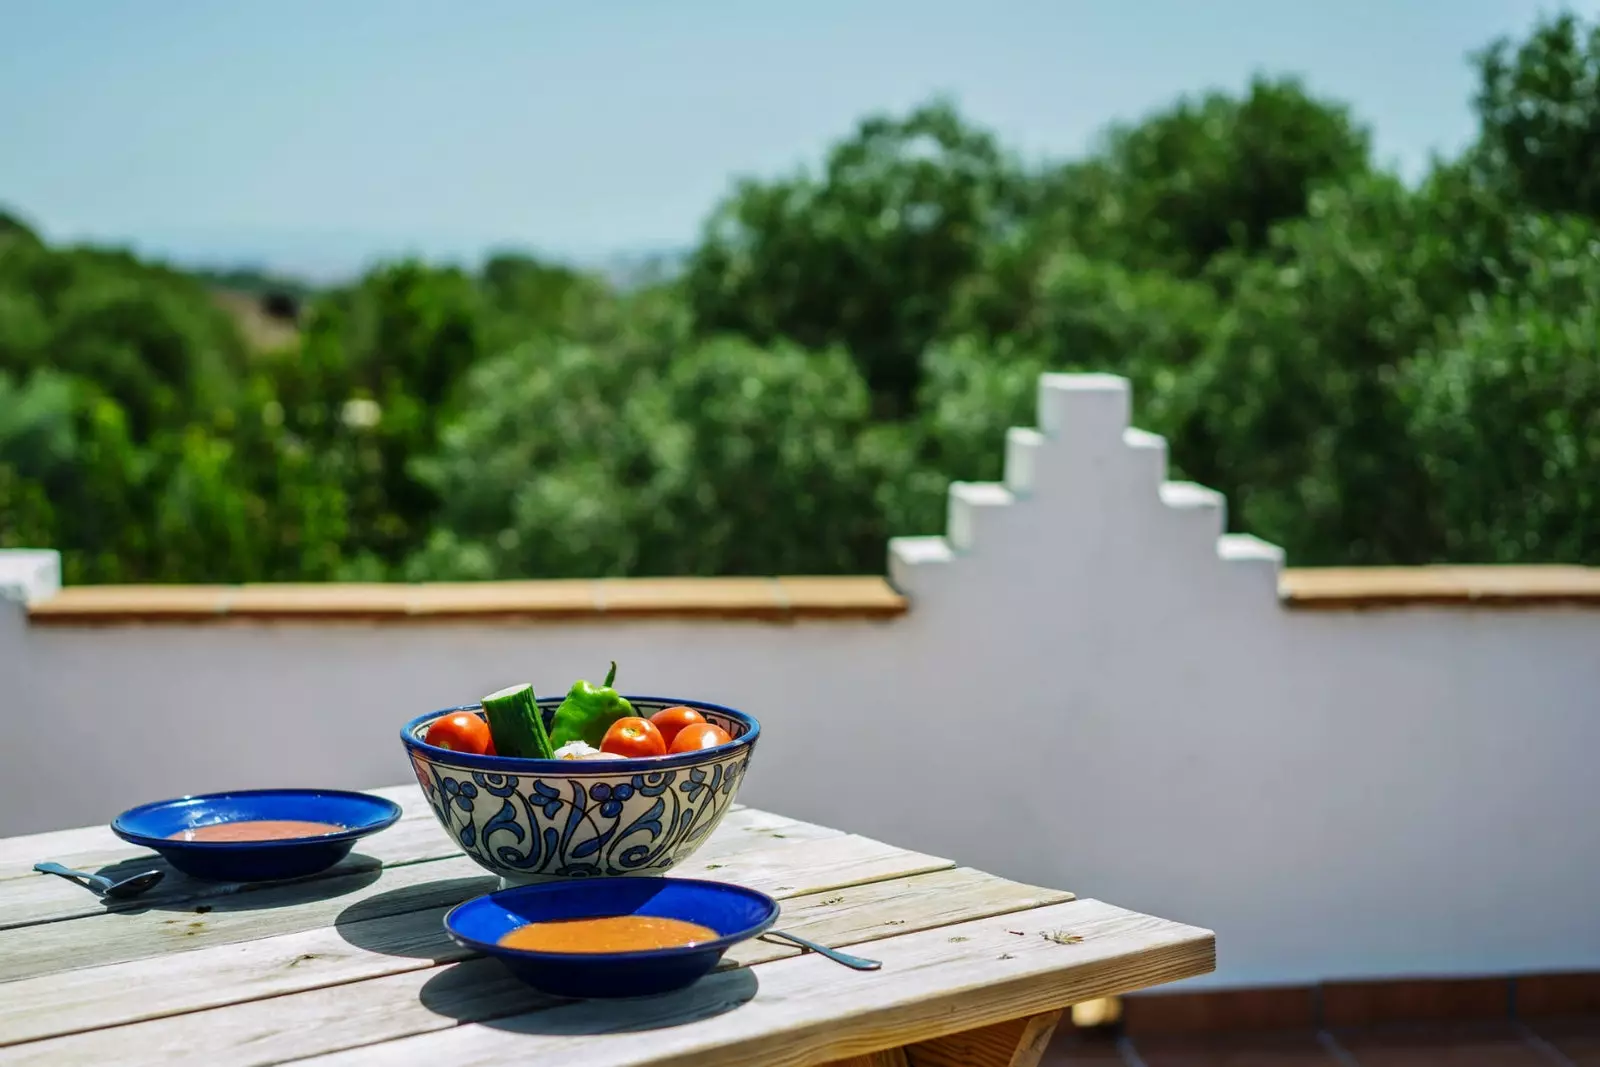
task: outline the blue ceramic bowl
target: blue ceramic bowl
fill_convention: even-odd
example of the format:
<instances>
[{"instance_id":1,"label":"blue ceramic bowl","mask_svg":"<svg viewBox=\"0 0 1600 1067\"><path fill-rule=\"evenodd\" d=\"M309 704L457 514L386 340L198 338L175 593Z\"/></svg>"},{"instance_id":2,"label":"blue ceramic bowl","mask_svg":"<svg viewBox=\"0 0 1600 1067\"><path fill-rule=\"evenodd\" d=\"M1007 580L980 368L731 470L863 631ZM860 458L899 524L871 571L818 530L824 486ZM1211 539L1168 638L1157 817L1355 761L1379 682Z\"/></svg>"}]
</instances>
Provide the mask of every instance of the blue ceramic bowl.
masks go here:
<instances>
[{"instance_id":1,"label":"blue ceramic bowl","mask_svg":"<svg viewBox=\"0 0 1600 1067\"><path fill-rule=\"evenodd\" d=\"M474 898L452 909L443 920L450 937L462 946L499 959L522 981L547 994L574 998L611 998L655 995L688 986L712 970L729 947L767 931L777 920L780 905L768 895L744 887L715 881L658 877L559 881L513 888ZM716 932L717 938L700 944L656 950L606 953L553 953L504 948L496 943L506 933L529 922L620 916L624 915L663 917L697 923Z\"/></svg>"},{"instance_id":2,"label":"blue ceramic bowl","mask_svg":"<svg viewBox=\"0 0 1600 1067\"><path fill-rule=\"evenodd\" d=\"M422 739L436 718L462 711L482 712L480 704L447 709L414 718L400 732L415 774L440 824L470 858L501 878L503 886L578 878L661 874L698 850L733 804L761 729L756 719L744 713L706 702L628 695L638 715L647 717L664 708L684 704L730 733L731 743L695 752L645 759L541 760L460 753L426 744ZM562 697L538 701L548 724Z\"/></svg>"},{"instance_id":3,"label":"blue ceramic bowl","mask_svg":"<svg viewBox=\"0 0 1600 1067\"><path fill-rule=\"evenodd\" d=\"M307 876L331 867L350 853L356 840L387 828L400 818L401 808L391 801L364 793L313 789L267 789L189 796L146 804L125 811L110 824L115 833L128 842L155 850L174 868L193 877L212 881L239 882L279 880ZM242 820L294 820L337 824L344 829L324 835L253 842L183 841L170 835L198 827Z\"/></svg>"}]
</instances>

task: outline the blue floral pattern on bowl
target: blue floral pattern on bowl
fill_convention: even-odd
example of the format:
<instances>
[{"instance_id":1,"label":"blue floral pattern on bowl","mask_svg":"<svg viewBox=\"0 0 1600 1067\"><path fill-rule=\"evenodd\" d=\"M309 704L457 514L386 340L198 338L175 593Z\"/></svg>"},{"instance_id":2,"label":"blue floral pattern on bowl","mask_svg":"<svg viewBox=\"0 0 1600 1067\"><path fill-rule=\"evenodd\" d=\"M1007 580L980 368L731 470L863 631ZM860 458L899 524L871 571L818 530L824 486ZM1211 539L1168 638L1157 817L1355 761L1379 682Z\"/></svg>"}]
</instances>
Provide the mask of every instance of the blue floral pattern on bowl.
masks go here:
<instances>
[{"instance_id":1,"label":"blue floral pattern on bowl","mask_svg":"<svg viewBox=\"0 0 1600 1067\"><path fill-rule=\"evenodd\" d=\"M700 702L629 696L637 712L646 717L665 707L690 705L731 735L733 743L712 749L648 760L533 760L461 754L421 743L427 728L437 717L460 710L479 711L478 705L430 713L407 724L402 733L415 774L437 819L468 856L510 884L573 878L658 875L680 863L702 845L735 801L759 732L759 723L741 712ZM561 699L539 701L548 722Z\"/></svg>"}]
</instances>

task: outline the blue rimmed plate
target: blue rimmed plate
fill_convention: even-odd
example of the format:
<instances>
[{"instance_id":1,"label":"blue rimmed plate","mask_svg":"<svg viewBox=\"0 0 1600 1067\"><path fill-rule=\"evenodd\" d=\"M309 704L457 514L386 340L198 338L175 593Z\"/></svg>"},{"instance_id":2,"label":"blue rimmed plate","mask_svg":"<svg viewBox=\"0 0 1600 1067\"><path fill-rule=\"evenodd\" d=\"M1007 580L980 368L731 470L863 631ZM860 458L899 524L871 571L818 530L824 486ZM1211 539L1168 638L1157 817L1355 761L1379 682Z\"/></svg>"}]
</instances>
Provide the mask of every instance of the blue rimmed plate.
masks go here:
<instances>
[{"instance_id":1,"label":"blue rimmed plate","mask_svg":"<svg viewBox=\"0 0 1600 1067\"><path fill-rule=\"evenodd\" d=\"M401 817L400 805L383 798L359 792L312 789L261 789L188 796L145 804L121 813L110 826L125 841L155 850L176 869L195 878L228 882L270 881L308 876L329 868L349 854L357 840L387 828ZM202 827L249 820L293 821L329 824L340 828L324 834L253 841L184 840L173 836Z\"/></svg>"},{"instance_id":2,"label":"blue rimmed plate","mask_svg":"<svg viewBox=\"0 0 1600 1067\"><path fill-rule=\"evenodd\" d=\"M780 906L768 895L735 884L684 878L642 877L632 878L564 880L510 888L469 900L451 910L443 920L449 936L462 946L501 960L518 979L547 994L576 998L618 998L660 994L688 986L712 970L730 947L766 932L776 922ZM643 951L592 953L541 952L502 947L497 942L509 932L530 922L612 917L634 915L679 919L712 929L717 937L689 946Z\"/></svg>"}]
</instances>

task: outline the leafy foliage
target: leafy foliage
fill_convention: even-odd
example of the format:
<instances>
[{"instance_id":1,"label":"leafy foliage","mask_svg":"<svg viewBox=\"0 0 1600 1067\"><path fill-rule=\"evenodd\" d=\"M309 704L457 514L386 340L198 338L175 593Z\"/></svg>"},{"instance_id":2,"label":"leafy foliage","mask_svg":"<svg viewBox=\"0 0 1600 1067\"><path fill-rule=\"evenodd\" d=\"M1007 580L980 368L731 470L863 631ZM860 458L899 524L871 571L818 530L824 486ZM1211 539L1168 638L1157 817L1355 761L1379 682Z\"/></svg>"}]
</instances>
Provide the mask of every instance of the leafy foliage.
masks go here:
<instances>
[{"instance_id":1,"label":"leafy foliage","mask_svg":"<svg viewBox=\"0 0 1600 1067\"><path fill-rule=\"evenodd\" d=\"M714 214L686 272L685 293L702 333L735 332L763 344L781 337L815 349L839 344L855 356L884 414L905 414L916 388L919 354L937 334L955 289L977 266L986 244L1019 221L1028 192L1021 175L988 134L968 126L948 104L935 104L916 110L901 121L878 115L862 122L853 136L832 148L819 179L805 174L772 183L744 182Z\"/></svg>"},{"instance_id":2,"label":"leafy foliage","mask_svg":"<svg viewBox=\"0 0 1600 1067\"><path fill-rule=\"evenodd\" d=\"M1600 540L1600 228L1585 220L1534 217L1520 227L1511 253L1516 275L1505 278L1498 292L1477 295L1451 338L1415 359L1402 386L1408 400L1413 438L1431 476L1447 557L1458 561L1511 563L1594 559Z\"/></svg>"},{"instance_id":3,"label":"leafy foliage","mask_svg":"<svg viewBox=\"0 0 1600 1067\"><path fill-rule=\"evenodd\" d=\"M1477 57L1482 85L1475 100L1482 126L1481 153L1489 169L1504 182L1509 197L1538 211L1576 212L1600 218L1600 24L1585 26L1576 16L1566 13L1540 24L1525 42L1497 41Z\"/></svg>"},{"instance_id":4,"label":"leafy foliage","mask_svg":"<svg viewBox=\"0 0 1600 1067\"><path fill-rule=\"evenodd\" d=\"M1207 93L1109 131L1083 159L1025 166L945 101L863 120L811 171L735 184L677 275L618 282L509 251L471 271L398 261L330 291L246 270L197 277L111 249L51 246L20 218L0 211L0 545L62 548L69 581L226 581L840 572L879 569L886 536L942 529L948 481L999 478L1007 426L1030 423L1041 370L1109 370L1133 379L1140 424L1169 436L1178 472L1227 492L1233 524L1285 544L1294 563L1600 560L1600 28L1564 14L1477 56L1479 139L1411 184L1372 166L1366 129L1291 79L1257 79L1241 95ZM260 345L233 319L241 293L279 301L280 344Z\"/></svg>"},{"instance_id":5,"label":"leafy foliage","mask_svg":"<svg viewBox=\"0 0 1600 1067\"><path fill-rule=\"evenodd\" d=\"M1216 256L1232 249L1251 255L1265 249L1274 224L1303 215L1314 189L1359 177L1369 169L1369 134L1341 106L1311 98L1296 80L1256 78L1241 99L1215 92L1183 100L1137 124L1112 127L1097 157L1065 165L1045 188L1058 210L1051 222L1083 251L1138 269L1160 268L1183 276L1198 276Z\"/></svg>"}]
</instances>

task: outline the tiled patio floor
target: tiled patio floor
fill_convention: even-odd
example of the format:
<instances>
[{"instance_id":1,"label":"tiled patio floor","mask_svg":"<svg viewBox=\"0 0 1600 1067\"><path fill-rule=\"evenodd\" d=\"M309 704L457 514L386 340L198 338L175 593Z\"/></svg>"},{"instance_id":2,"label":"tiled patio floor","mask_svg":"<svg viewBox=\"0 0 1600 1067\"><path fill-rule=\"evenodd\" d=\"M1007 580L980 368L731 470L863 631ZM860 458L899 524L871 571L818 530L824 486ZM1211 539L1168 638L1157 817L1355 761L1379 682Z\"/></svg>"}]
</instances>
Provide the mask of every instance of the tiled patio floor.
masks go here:
<instances>
[{"instance_id":1,"label":"tiled patio floor","mask_svg":"<svg viewBox=\"0 0 1600 1067\"><path fill-rule=\"evenodd\" d=\"M1123 1038L1112 1034L1074 1034L1056 1042L1041 1067L1363 1067L1600 1067L1600 1014L1562 1019L1398 1025L1352 1029L1204 1034L1155 1034Z\"/></svg>"}]
</instances>

